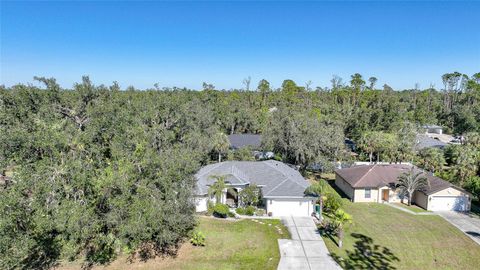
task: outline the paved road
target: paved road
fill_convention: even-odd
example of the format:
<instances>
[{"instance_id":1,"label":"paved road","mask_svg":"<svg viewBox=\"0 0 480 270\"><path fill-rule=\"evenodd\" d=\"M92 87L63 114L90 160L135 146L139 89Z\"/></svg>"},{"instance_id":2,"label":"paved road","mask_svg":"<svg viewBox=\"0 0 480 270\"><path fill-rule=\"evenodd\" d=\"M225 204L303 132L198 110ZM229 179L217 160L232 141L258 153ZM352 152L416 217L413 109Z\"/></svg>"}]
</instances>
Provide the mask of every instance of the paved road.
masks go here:
<instances>
[{"instance_id":1,"label":"paved road","mask_svg":"<svg viewBox=\"0 0 480 270\"><path fill-rule=\"evenodd\" d=\"M280 249L281 257L278 268L278 270L294 269L297 270L314 270L318 269L327 270L334 270L341 269L335 261L331 258L323 240L320 235L311 217L283 217L282 221L289 230L292 236L292 239L278 239Z\"/></svg>"},{"instance_id":2,"label":"paved road","mask_svg":"<svg viewBox=\"0 0 480 270\"><path fill-rule=\"evenodd\" d=\"M453 225L462 231L473 240L479 244L480 244L480 218L471 216L467 214L459 212L449 211L443 212L435 212L437 213Z\"/></svg>"}]
</instances>

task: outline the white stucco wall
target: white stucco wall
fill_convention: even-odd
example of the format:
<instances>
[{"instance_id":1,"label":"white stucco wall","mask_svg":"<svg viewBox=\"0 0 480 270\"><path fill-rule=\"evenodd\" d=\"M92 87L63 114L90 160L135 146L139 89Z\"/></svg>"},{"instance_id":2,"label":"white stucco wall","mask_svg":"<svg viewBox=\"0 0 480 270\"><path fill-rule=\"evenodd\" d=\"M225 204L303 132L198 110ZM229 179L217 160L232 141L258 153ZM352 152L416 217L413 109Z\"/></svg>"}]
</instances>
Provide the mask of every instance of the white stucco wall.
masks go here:
<instances>
[{"instance_id":1,"label":"white stucco wall","mask_svg":"<svg viewBox=\"0 0 480 270\"><path fill-rule=\"evenodd\" d=\"M196 208L196 212L203 212L207 211L208 196L197 196L193 198L195 199L194 200Z\"/></svg>"},{"instance_id":2,"label":"white stucco wall","mask_svg":"<svg viewBox=\"0 0 480 270\"><path fill-rule=\"evenodd\" d=\"M428 203L428 196L423 193L424 192L415 191L413 194L412 201L418 206L424 209L427 209ZM408 202L406 198L404 202Z\"/></svg>"},{"instance_id":3,"label":"white stucco wall","mask_svg":"<svg viewBox=\"0 0 480 270\"><path fill-rule=\"evenodd\" d=\"M401 202L401 198L399 196L399 192L398 188L395 190L391 190L390 188L389 197L389 202ZM404 202L405 200L407 198L404 198Z\"/></svg>"},{"instance_id":4,"label":"white stucco wall","mask_svg":"<svg viewBox=\"0 0 480 270\"><path fill-rule=\"evenodd\" d=\"M365 198L365 189L363 188L358 188L354 190L354 202L378 202L379 200L379 196L378 189L370 188L371 192L370 198Z\"/></svg>"},{"instance_id":5,"label":"white stucco wall","mask_svg":"<svg viewBox=\"0 0 480 270\"><path fill-rule=\"evenodd\" d=\"M457 189L450 187L446 189L444 189L442 190L432 194L429 195L431 196L466 196L466 193L463 192Z\"/></svg>"},{"instance_id":6,"label":"white stucco wall","mask_svg":"<svg viewBox=\"0 0 480 270\"><path fill-rule=\"evenodd\" d=\"M335 185L341 189L353 202L354 199L354 190L342 177L337 174L335 174Z\"/></svg>"},{"instance_id":7,"label":"white stucco wall","mask_svg":"<svg viewBox=\"0 0 480 270\"><path fill-rule=\"evenodd\" d=\"M266 205L267 213L272 213L272 216L310 216L314 211L314 200L307 198L267 198L265 201Z\"/></svg>"},{"instance_id":8,"label":"white stucco wall","mask_svg":"<svg viewBox=\"0 0 480 270\"><path fill-rule=\"evenodd\" d=\"M384 186L384 187L379 188L377 194L377 202L383 202L383 192L384 190L388 190L388 202L392 203L395 202L399 202L401 201L401 197L400 199L398 193L399 195L398 188L397 190L393 190L389 187L388 186Z\"/></svg>"}]
</instances>

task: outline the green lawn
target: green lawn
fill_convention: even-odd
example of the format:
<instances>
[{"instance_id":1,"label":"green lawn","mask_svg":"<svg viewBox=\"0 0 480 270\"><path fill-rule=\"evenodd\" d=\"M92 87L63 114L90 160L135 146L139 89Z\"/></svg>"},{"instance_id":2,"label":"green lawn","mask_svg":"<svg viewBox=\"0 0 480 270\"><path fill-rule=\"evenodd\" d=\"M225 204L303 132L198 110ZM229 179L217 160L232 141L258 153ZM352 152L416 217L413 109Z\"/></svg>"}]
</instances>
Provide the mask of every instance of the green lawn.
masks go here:
<instances>
[{"instance_id":1,"label":"green lawn","mask_svg":"<svg viewBox=\"0 0 480 270\"><path fill-rule=\"evenodd\" d=\"M199 229L206 234L206 247L193 248L191 254L187 257L177 261L171 268L184 269L276 269L280 258L277 239L282 238L290 238L288 231L279 220L258 220L265 224L248 220L243 220L235 222L227 222L223 220L218 220L206 218L201 218ZM281 228L282 234L280 234L274 226Z\"/></svg>"},{"instance_id":2,"label":"green lawn","mask_svg":"<svg viewBox=\"0 0 480 270\"><path fill-rule=\"evenodd\" d=\"M408 204L400 203L393 203L396 205L404 208L416 213L426 212L430 212L418 206L412 204L411 206L406 205Z\"/></svg>"},{"instance_id":3,"label":"green lawn","mask_svg":"<svg viewBox=\"0 0 480 270\"><path fill-rule=\"evenodd\" d=\"M203 247L196 247L188 243L183 244L178 253L177 258L158 258L142 262L137 261L133 263L128 263L124 257L119 258L107 267L95 267L95 269L118 269L122 270L131 269L276 269L280 258L277 239L285 238L289 239L290 235L287 229L282 225L280 221L275 219L263 220L256 220L265 224L249 220L231 221L200 217L198 229L204 233L206 237L206 245ZM80 264L75 263L64 265L59 269L67 270L80 269ZM280 228L280 234L277 228Z\"/></svg>"},{"instance_id":4,"label":"green lawn","mask_svg":"<svg viewBox=\"0 0 480 270\"><path fill-rule=\"evenodd\" d=\"M339 249L334 241L325 235L326 245L333 256L337 258L346 269L478 269L480 262L480 246L474 242L460 231L438 216L432 215L412 215L385 205L374 203L353 203L346 201L344 209L353 216L354 224L346 229L343 249Z\"/></svg>"}]
</instances>

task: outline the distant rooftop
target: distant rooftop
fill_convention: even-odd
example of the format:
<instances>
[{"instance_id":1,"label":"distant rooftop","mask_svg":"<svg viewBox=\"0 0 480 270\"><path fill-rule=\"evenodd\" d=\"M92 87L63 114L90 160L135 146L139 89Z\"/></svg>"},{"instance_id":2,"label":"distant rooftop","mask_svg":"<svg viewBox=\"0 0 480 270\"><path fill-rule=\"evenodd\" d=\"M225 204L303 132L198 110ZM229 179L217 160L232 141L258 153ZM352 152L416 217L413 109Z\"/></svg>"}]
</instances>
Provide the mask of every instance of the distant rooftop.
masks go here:
<instances>
[{"instance_id":1,"label":"distant rooftop","mask_svg":"<svg viewBox=\"0 0 480 270\"><path fill-rule=\"evenodd\" d=\"M426 148L437 148L441 149L445 147L448 144L446 143L441 141L430 137L425 135L419 134L416 138L416 143L415 147L418 151L419 150Z\"/></svg>"},{"instance_id":2,"label":"distant rooftop","mask_svg":"<svg viewBox=\"0 0 480 270\"><path fill-rule=\"evenodd\" d=\"M262 136L258 134L232 134L227 136L230 142L231 147L235 149L237 149L245 147L251 147L252 149L256 149L260 148Z\"/></svg>"},{"instance_id":3,"label":"distant rooftop","mask_svg":"<svg viewBox=\"0 0 480 270\"><path fill-rule=\"evenodd\" d=\"M428 129L442 129L442 127L437 125L423 125L423 128Z\"/></svg>"}]
</instances>

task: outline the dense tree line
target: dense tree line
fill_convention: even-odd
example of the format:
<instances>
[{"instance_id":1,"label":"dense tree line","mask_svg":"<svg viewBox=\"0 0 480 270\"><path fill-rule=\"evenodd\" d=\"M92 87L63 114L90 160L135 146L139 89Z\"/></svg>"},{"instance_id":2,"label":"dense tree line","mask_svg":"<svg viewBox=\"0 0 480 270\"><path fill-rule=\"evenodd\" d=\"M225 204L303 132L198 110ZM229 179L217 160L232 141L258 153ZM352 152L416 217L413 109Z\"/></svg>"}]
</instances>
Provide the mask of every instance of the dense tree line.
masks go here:
<instances>
[{"instance_id":1,"label":"dense tree line","mask_svg":"<svg viewBox=\"0 0 480 270\"><path fill-rule=\"evenodd\" d=\"M412 148L416 128L422 124L438 124L446 127L446 132L461 134L480 132L480 73L470 76L454 72L443 76L444 88L439 90L433 88L395 91L387 85L377 90L375 77L370 77L367 83L360 74L354 74L347 85L337 76L332 77L332 87L312 89L309 82L304 87L286 79L279 89L272 89L268 81L262 80L254 90L249 79L244 81L247 90L216 90L213 84L204 83L201 91L173 88L135 90L132 86L121 90L118 84L96 86L86 77L71 89L62 89L54 79L35 78L45 86L20 85L0 88L0 167L4 182L0 188L0 268L49 268L60 260L83 258L87 264L107 263L121 253L138 254L145 257L174 252L179 243L195 227L194 208L190 198L195 185L193 175L200 166L223 159L252 159L247 152L230 153L225 138L230 133L262 133L264 147L275 152L278 159L298 165L304 170L310 164L353 159L343 142L346 136L358 142L361 151L358 160L387 160L393 162L416 160L427 168L438 169L438 161L431 161L438 153L416 153ZM444 155L452 169L447 172L461 178L462 184L474 186L471 179L479 173L478 143L472 141Z\"/></svg>"}]
</instances>

